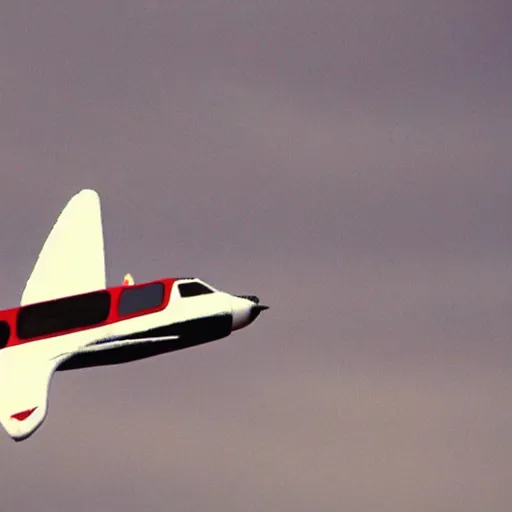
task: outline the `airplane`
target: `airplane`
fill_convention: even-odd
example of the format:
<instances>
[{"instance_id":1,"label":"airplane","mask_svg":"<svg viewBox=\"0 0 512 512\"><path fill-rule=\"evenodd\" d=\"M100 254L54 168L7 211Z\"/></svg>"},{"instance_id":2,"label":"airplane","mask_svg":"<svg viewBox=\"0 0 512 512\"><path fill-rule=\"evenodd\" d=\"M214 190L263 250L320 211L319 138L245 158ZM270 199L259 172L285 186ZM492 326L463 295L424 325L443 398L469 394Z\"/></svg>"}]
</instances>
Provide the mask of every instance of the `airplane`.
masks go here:
<instances>
[{"instance_id":1,"label":"airplane","mask_svg":"<svg viewBox=\"0 0 512 512\"><path fill-rule=\"evenodd\" d=\"M96 191L85 188L72 197L60 214L43 247L22 294L20 306L0 311L0 375L3 381L0 391L0 422L10 437L17 442L27 439L41 426L47 414L50 383L54 372L129 362L199 345L226 337L233 332L249 325L268 307L260 304L258 297L251 295L233 295L219 290L196 277L176 277L135 284L131 275L127 273L121 286L106 287L105 258L100 199Z\"/></svg>"}]
</instances>

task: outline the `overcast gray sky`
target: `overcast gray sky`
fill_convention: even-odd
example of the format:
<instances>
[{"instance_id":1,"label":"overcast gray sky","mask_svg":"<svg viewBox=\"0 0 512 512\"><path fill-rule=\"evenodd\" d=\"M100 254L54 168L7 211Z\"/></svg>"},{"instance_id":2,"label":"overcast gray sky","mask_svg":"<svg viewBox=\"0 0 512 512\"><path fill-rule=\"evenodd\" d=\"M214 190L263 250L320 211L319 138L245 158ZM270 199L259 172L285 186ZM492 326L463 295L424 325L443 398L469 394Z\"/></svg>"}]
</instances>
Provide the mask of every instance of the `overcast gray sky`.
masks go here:
<instances>
[{"instance_id":1,"label":"overcast gray sky","mask_svg":"<svg viewBox=\"0 0 512 512\"><path fill-rule=\"evenodd\" d=\"M197 275L228 292L257 294L272 308L251 327L217 343L127 365L57 374L52 385L48 419L34 437L19 445L0 435L2 511L195 511L508 512L512 498L511 326L512 296L512 8L506 0L355 1L253 0L32 2L3 0L0 9L0 236L2 241L0 307L15 306L45 237L65 202L82 187L96 188L102 196L109 284L117 285L128 270L140 281L175 275Z\"/></svg>"}]
</instances>

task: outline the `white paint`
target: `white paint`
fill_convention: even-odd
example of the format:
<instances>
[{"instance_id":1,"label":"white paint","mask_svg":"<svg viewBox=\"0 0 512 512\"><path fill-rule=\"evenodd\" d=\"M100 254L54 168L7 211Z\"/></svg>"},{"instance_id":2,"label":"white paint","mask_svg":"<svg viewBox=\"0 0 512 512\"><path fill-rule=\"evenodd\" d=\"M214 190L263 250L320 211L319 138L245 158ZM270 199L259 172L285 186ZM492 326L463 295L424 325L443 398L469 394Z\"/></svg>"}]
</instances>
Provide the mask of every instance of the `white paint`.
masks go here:
<instances>
[{"instance_id":1,"label":"white paint","mask_svg":"<svg viewBox=\"0 0 512 512\"><path fill-rule=\"evenodd\" d=\"M76 295L106 288L104 246L99 195L95 191L86 189L75 195L68 203L57 220L44 245L22 295L21 305L45 301L67 296Z\"/></svg>"}]
</instances>

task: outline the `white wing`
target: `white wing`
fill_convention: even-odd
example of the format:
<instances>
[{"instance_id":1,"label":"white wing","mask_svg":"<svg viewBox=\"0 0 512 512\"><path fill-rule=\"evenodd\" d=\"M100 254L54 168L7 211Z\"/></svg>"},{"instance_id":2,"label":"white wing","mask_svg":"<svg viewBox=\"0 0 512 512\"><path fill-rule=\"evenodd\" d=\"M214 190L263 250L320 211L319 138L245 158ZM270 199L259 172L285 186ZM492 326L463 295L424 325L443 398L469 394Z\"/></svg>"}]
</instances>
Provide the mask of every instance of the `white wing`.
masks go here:
<instances>
[{"instance_id":1,"label":"white wing","mask_svg":"<svg viewBox=\"0 0 512 512\"><path fill-rule=\"evenodd\" d=\"M85 189L74 196L62 211L44 245L22 295L21 305L45 301L67 296L75 295L106 288L104 245L99 195L95 191Z\"/></svg>"},{"instance_id":2,"label":"white wing","mask_svg":"<svg viewBox=\"0 0 512 512\"><path fill-rule=\"evenodd\" d=\"M60 361L58 358L52 358L45 354L35 342L2 350L0 354L0 370L3 384L0 390L0 422L11 438L20 441L30 436L44 421L47 411L49 386L54 372Z\"/></svg>"}]
</instances>

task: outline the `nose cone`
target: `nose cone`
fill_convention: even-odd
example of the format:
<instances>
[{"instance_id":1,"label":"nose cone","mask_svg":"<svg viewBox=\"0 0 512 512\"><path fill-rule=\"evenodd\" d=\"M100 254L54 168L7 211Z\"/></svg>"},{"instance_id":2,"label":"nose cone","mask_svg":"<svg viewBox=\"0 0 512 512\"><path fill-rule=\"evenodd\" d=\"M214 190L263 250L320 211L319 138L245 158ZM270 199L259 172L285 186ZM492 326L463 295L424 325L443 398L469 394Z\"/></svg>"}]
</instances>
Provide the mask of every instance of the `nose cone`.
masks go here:
<instances>
[{"instance_id":1,"label":"nose cone","mask_svg":"<svg viewBox=\"0 0 512 512\"><path fill-rule=\"evenodd\" d=\"M268 306L259 305L259 298L255 296L232 296L232 315L233 319L232 326L232 330L237 330L247 326L255 320L263 310L268 309Z\"/></svg>"},{"instance_id":2,"label":"nose cone","mask_svg":"<svg viewBox=\"0 0 512 512\"><path fill-rule=\"evenodd\" d=\"M268 306L260 305L253 305L251 308L250 314L249 323L252 323L259 315L262 311L269 309L269 307Z\"/></svg>"}]
</instances>

